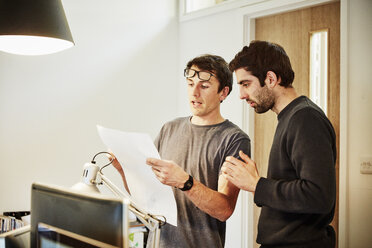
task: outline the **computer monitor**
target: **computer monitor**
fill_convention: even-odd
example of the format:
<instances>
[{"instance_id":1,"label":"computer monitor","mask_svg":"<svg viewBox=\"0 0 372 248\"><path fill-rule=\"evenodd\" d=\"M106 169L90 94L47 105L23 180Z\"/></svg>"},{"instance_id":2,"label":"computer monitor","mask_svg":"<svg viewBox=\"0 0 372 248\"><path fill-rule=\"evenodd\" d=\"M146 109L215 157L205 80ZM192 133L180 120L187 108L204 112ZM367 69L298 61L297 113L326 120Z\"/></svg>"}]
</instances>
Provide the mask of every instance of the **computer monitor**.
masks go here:
<instances>
[{"instance_id":1,"label":"computer monitor","mask_svg":"<svg viewBox=\"0 0 372 248\"><path fill-rule=\"evenodd\" d=\"M46 244L50 247L63 247L61 241L61 237L66 237L70 240L69 247L84 247L80 244L88 239L90 243L97 241L108 246L128 248L128 208L122 199L96 194L84 194L65 188L57 186L37 183L32 184L31 201L31 248L36 248L41 247ZM49 246L53 242L60 246ZM46 236L46 232L47 230L50 236ZM71 239L77 241L71 243ZM72 233L77 235L68 235Z\"/></svg>"}]
</instances>

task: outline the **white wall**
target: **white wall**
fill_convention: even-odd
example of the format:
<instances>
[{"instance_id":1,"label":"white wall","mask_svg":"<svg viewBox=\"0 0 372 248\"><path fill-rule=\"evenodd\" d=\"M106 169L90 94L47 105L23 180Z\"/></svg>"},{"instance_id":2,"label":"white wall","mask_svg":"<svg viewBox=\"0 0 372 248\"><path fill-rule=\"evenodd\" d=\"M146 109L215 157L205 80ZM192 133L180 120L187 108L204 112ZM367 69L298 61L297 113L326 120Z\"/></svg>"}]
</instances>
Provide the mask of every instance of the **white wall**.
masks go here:
<instances>
[{"instance_id":1,"label":"white wall","mask_svg":"<svg viewBox=\"0 0 372 248\"><path fill-rule=\"evenodd\" d=\"M346 247L360 248L371 247L372 241L372 214L371 210L372 202L372 174L360 174L360 157L365 155L372 157L372 88L372 84L369 78L372 66L372 50L371 46L372 34L372 1L368 0L349 0L348 55L348 112L348 173L348 225L348 243Z\"/></svg>"},{"instance_id":2,"label":"white wall","mask_svg":"<svg viewBox=\"0 0 372 248\"><path fill-rule=\"evenodd\" d=\"M133 1L111 0L62 0L76 46L71 49L56 54L32 57L17 56L0 52L0 166L1 170L0 191L0 211L30 210L30 188L32 182L37 181L67 186L71 186L79 180L84 162L89 162L95 153L106 150L96 133L96 124L128 131L148 132L154 139L164 121L175 117L177 112L177 99L178 85L176 81L178 73L178 13L177 2L173 0L147 0ZM121 183L120 178L113 182Z\"/></svg>"}]
</instances>

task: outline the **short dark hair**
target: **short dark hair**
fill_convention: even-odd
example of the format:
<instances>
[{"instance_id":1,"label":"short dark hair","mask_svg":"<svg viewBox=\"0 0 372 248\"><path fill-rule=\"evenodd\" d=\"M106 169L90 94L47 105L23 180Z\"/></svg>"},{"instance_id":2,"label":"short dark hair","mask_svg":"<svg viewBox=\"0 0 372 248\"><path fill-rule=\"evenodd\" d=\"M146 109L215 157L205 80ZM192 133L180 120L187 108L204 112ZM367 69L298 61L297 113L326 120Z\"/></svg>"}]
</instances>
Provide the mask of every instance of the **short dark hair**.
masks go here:
<instances>
[{"instance_id":1,"label":"short dark hair","mask_svg":"<svg viewBox=\"0 0 372 248\"><path fill-rule=\"evenodd\" d=\"M244 46L240 52L236 54L235 58L229 63L229 67L232 72L238 69L243 68L251 73L259 79L261 86L265 85L264 81L266 77L268 71L273 71L277 77L281 79L280 85L284 87L291 87L294 79L294 72L291 66L290 60L284 49L280 45L266 41L255 40L250 43L249 46Z\"/></svg>"},{"instance_id":2,"label":"short dark hair","mask_svg":"<svg viewBox=\"0 0 372 248\"><path fill-rule=\"evenodd\" d=\"M227 86L229 89L228 95L232 90L232 86L233 80L232 72L229 69L228 64L222 57L215 55L208 54L204 54L193 59L188 62L186 68L188 69L192 67L193 65L198 67L199 69L211 72L212 73L216 76L219 82L219 86L218 91L219 92Z\"/></svg>"}]
</instances>

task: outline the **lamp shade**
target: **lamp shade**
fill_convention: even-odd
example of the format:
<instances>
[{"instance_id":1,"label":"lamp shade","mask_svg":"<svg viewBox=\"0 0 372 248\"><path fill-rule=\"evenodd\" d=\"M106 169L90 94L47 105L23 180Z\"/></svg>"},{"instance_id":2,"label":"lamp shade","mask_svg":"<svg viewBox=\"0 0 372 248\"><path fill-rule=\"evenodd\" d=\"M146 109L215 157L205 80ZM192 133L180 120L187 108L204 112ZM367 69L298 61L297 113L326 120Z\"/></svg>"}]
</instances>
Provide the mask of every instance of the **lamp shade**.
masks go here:
<instances>
[{"instance_id":1,"label":"lamp shade","mask_svg":"<svg viewBox=\"0 0 372 248\"><path fill-rule=\"evenodd\" d=\"M83 174L81 178L81 181L76 184L72 186L72 189L82 192L89 193L100 193L100 192L96 184L96 179L98 171L99 173L99 168L96 164L90 163L85 163L84 166Z\"/></svg>"},{"instance_id":2,"label":"lamp shade","mask_svg":"<svg viewBox=\"0 0 372 248\"><path fill-rule=\"evenodd\" d=\"M0 50L5 52L23 55L38 55L54 53L72 47L74 43L63 8L61 0L0 0Z\"/></svg>"}]
</instances>

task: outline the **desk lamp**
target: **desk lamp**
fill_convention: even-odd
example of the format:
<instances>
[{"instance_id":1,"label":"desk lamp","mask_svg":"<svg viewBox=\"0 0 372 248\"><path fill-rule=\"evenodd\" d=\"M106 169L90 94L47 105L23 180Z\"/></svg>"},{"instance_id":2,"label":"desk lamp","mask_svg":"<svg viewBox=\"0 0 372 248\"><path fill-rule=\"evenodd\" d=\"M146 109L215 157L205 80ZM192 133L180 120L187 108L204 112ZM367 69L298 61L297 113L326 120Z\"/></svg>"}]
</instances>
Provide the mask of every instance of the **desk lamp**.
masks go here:
<instances>
[{"instance_id":1,"label":"desk lamp","mask_svg":"<svg viewBox=\"0 0 372 248\"><path fill-rule=\"evenodd\" d=\"M109 190L117 196L126 200L128 204L128 209L148 228L149 232L146 248L158 248L160 239L160 228L165 222L148 213L137 206L130 200L130 195L122 191L107 178L103 175L102 170L113 162L113 159L110 153L106 152L100 152L95 155L90 163L85 163L82 177L80 182L71 187L73 189L81 192L90 193L101 193L96 185L102 185L106 186ZM110 162L100 168L96 163L95 159L98 154L105 154L110 155Z\"/></svg>"}]
</instances>

